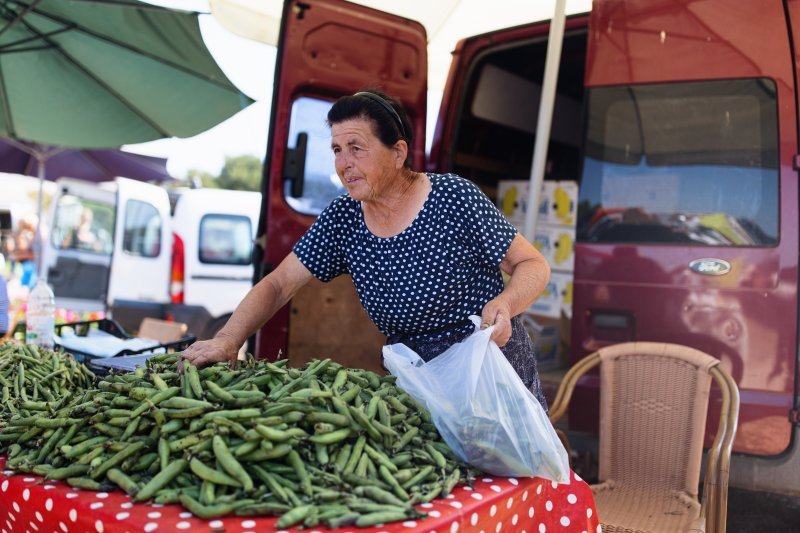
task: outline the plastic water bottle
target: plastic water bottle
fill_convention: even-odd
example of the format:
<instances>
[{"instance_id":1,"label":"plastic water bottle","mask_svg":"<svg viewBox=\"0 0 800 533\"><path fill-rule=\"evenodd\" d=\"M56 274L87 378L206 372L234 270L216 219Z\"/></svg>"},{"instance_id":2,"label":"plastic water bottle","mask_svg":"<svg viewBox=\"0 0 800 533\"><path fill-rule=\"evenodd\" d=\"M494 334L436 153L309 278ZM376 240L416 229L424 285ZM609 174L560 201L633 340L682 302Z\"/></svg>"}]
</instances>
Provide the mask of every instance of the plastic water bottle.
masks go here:
<instances>
[{"instance_id":1,"label":"plastic water bottle","mask_svg":"<svg viewBox=\"0 0 800 533\"><path fill-rule=\"evenodd\" d=\"M26 320L26 343L34 344L47 349L54 349L55 304L53 292L45 280L40 278L31 292L28 298Z\"/></svg>"}]
</instances>

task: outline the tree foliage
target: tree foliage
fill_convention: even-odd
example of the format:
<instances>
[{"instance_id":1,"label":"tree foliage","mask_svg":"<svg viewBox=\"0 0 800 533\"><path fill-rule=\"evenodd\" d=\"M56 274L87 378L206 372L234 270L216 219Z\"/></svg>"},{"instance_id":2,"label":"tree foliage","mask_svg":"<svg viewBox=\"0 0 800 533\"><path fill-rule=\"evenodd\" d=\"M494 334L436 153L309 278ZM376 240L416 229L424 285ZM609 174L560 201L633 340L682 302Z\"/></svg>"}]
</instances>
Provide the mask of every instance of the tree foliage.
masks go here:
<instances>
[{"instance_id":1,"label":"tree foliage","mask_svg":"<svg viewBox=\"0 0 800 533\"><path fill-rule=\"evenodd\" d=\"M195 169L192 169L188 171L185 181L197 187L210 188L219 188L217 181L217 177L207 172Z\"/></svg>"},{"instance_id":2,"label":"tree foliage","mask_svg":"<svg viewBox=\"0 0 800 533\"><path fill-rule=\"evenodd\" d=\"M262 174L262 161L254 155L226 156L225 163L217 176L201 171L193 169L188 172L186 179L190 182L195 182L199 181L202 186L208 188L216 188L251 191L259 191Z\"/></svg>"}]
</instances>

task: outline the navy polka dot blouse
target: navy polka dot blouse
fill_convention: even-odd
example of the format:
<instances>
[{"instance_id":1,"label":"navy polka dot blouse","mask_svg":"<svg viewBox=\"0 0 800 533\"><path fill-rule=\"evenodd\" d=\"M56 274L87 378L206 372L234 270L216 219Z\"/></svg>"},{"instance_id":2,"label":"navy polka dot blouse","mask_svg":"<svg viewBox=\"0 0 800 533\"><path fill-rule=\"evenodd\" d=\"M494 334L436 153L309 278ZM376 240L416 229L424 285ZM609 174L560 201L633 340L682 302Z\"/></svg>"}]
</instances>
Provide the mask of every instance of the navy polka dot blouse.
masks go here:
<instances>
[{"instance_id":1,"label":"navy polka dot blouse","mask_svg":"<svg viewBox=\"0 0 800 533\"><path fill-rule=\"evenodd\" d=\"M372 321L387 336L405 334L414 336L448 328L456 324L464 324L469 315L480 315L483 306L503 290L503 281L499 266L517 232L490 200L475 184L454 174L428 174L432 188L420 212L410 225L398 235L386 238L374 236L366 226L360 203L345 195L337 198L324 210L293 250L301 262L321 281L328 281L346 272L351 275L361 302ZM464 328L473 329L471 323Z\"/></svg>"}]
</instances>

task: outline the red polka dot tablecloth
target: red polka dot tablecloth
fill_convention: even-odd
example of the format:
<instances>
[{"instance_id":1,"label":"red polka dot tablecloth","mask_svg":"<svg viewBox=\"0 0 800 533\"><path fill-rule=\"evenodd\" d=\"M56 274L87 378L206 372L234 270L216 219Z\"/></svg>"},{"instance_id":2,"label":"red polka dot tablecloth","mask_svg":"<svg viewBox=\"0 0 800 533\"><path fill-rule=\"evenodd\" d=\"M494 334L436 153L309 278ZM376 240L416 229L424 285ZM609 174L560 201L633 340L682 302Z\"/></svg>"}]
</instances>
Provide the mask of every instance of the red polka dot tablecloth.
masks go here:
<instances>
[{"instance_id":1,"label":"red polka dot tablecloth","mask_svg":"<svg viewBox=\"0 0 800 533\"><path fill-rule=\"evenodd\" d=\"M179 531L202 532L262 532L275 531L276 518L226 517L209 520L198 519L179 505L135 504L121 491L107 493L78 490L59 482L43 482L42 478L3 470L0 474L0 533L41 533L174 532ZM452 533L456 532L497 533L502 531L514 533L576 532L601 533L591 488L573 472L570 484L560 484L540 478L496 478L486 477L476 480L474 488L459 486L447 497L416 506L427 515L426 519L392 523L372 528L343 527L336 532L371 533L421 532ZM333 531L323 527L302 529L306 533L323 533ZM0 456L0 471L5 466L5 458ZM281 531L300 532L299 528Z\"/></svg>"}]
</instances>

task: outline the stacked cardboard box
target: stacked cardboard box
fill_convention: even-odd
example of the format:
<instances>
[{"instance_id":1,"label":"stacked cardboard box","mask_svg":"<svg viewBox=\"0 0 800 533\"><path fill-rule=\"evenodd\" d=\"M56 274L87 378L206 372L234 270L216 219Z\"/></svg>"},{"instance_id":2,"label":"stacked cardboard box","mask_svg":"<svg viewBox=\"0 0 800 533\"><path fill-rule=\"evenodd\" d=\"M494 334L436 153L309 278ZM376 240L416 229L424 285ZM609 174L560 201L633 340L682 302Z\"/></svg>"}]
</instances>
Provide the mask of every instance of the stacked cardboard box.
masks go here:
<instances>
[{"instance_id":1,"label":"stacked cardboard box","mask_svg":"<svg viewBox=\"0 0 800 533\"><path fill-rule=\"evenodd\" d=\"M574 242L578 187L576 181L544 181L539 199L534 245L548 261L551 267L551 277L545 290L523 317L525 324L536 344L540 367L544 369L562 367L567 359L566 348L561 340L569 338L568 332L559 331L568 326L571 315L572 290L574 263ZM499 182L497 204L508 220L520 230L524 231L530 181L521 180L504 180Z\"/></svg>"}]
</instances>

